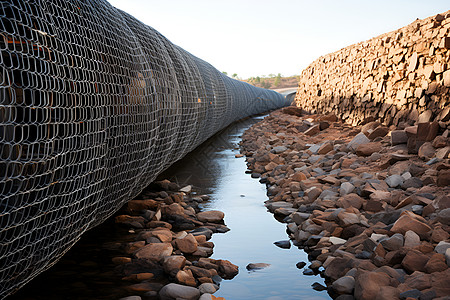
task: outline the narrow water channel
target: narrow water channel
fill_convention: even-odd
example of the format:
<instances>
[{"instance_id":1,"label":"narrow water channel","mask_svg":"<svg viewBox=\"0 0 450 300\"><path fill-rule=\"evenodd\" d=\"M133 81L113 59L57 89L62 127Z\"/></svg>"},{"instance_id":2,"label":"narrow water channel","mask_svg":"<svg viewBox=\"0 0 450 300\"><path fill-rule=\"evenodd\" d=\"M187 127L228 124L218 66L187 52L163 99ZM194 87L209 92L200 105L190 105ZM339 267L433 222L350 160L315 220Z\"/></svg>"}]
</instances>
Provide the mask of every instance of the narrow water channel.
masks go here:
<instances>
[{"instance_id":1,"label":"narrow water channel","mask_svg":"<svg viewBox=\"0 0 450 300\"><path fill-rule=\"evenodd\" d=\"M324 280L319 276L305 276L295 263L302 261L307 262L307 254L293 246L289 249L280 249L272 243L281 240L287 240L286 225L279 222L265 209L264 202L267 198L265 186L245 172L246 168L245 157L234 158L239 153L238 144L243 132L262 117L254 117L233 124L206 142L162 174L159 179L166 178L177 182L181 185L192 184L198 193L211 195L211 199L201 205L208 210L222 210L225 214L225 223L232 230L224 234L214 234L212 240L215 246L212 258L228 260L239 266L240 273L232 280L224 280L215 295L229 300L254 299L286 300L293 299L331 299L326 291L319 292L312 289L311 285L316 282L324 285ZM116 254L105 248L105 245L112 245L128 240L127 232L114 227L114 220L110 218L103 224L86 233L78 243L52 268L37 277L9 299L15 300L83 299L118 299L127 295L123 293L124 282L114 274L114 266L110 260ZM250 263L264 263L271 264L268 268L248 272L245 267Z\"/></svg>"},{"instance_id":2,"label":"narrow water channel","mask_svg":"<svg viewBox=\"0 0 450 300\"><path fill-rule=\"evenodd\" d=\"M279 222L269 213L264 205L264 201L268 200L265 186L245 172L246 168L245 157L234 158L239 153L238 144L244 131L263 117L254 117L234 124L215 136L164 173L163 176L181 183L188 182L195 185L199 192L209 194L212 198L202 206L208 210L219 210L225 212L225 223L232 230L224 234L215 234L211 240L216 244L212 258L221 259L226 259L239 266L239 275L232 280L223 282L219 291L214 294L229 300L250 299L268 299L272 300L281 299L331 299L326 291L319 292L312 289L311 285L316 282L325 285L323 279L319 276L306 276L296 267L296 263L300 261L308 262L306 253L294 246L289 249L282 249L274 245L274 241L287 240L286 225ZM247 271L246 266L250 263L269 263L271 267L253 271Z\"/></svg>"}]
</instances>

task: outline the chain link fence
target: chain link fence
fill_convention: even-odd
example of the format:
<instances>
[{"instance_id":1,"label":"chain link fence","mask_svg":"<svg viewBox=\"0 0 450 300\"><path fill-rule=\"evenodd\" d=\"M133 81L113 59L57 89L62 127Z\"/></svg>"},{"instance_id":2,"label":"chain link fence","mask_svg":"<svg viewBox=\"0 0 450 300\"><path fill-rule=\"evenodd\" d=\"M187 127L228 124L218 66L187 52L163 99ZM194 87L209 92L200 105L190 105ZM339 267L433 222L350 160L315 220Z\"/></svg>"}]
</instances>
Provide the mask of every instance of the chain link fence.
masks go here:
<instances>
[{"instance_id":1,"label":"chain link fence","mask_svg":"<svg viewBox=\"0 0 450 300\"><path fill-rule=\"evenodd\" d=\"M277 108L288 104L282 96L274 92L254 87L225 76L209 64L173 44L155 30L102 0L10 0L0 2L0 200L0 298L4 298L56 262L80 237L84 232L108 218L128 200L135 196L163 170L227 125L246 116Z\"/></svg>"}]
</instances>

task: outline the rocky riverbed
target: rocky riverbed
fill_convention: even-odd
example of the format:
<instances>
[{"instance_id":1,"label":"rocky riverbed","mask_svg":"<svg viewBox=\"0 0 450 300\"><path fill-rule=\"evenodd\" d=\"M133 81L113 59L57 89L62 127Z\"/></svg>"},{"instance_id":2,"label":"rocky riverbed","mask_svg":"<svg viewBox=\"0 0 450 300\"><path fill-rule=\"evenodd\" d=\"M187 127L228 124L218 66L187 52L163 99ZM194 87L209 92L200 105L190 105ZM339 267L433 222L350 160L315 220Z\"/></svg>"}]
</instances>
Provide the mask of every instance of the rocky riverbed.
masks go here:
<instances>
[{"instance_id":1,"label":"rocky riverbed","mask_svg":"<svg viewBox=\"0 0 450 300\"><path fill-rule=\"evenodd\" d=\"M208 199L208 195L199 195L191 194L192 186L179 187L176 183L164 180L154 183L135 199L130 201L115 218L116 224L126 227L133 236L133 240L129 242L110 245L112 249L120 251L123 255L114 257L112 261L117 265L116 272L122 276L122 280L130 282L126 288L131 295L122 299L132 300L141 299L222 299L213 295L218 289L222 279L231 279L238 274L238 267L227 260L219 260L208 258L213 252L214 244L209 241L213 233L224 233L230 230L224 223L224 213L219 211L200 211L199 204Z\"/></svg>"},{"instance_id":2,"label":"rocky riverbed","mask_svg":"<svg viewBox=\"0 0 450 300\"><path fill-rule=\"evenodd\" d=\"M427 116L420 116L417 124L402 123L395 127L386 127L378 122L369 120L362 126L350 126L339 121L335 115L306 115L298 108L290 107L274 112L245 132L241 144L242 152L247 158L247 164L253 176L266 185L269 199L266 203L267 208L286 224L289 237L293 244L309 252L310 263L304 270L305 274L320 272L328 279L328 291L337 299L448 299L450 295L448 280L450 273L450 165L449 161L450 145L449 134L446 123L431 122Z\"/></svg>"}]
</instances>

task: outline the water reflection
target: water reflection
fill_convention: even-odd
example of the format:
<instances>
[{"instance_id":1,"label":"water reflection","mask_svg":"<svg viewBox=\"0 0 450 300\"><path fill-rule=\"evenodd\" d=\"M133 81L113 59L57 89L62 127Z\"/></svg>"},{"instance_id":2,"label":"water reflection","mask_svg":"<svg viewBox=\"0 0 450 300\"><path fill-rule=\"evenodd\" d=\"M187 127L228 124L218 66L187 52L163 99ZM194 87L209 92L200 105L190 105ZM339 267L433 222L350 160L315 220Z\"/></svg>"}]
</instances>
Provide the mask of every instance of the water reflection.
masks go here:
<instances>
[{"instance_id":1,"label":"water reflection","mask_svg":"<svg viewBox=\"0 0 450 300\"><path fill-rule=\"evenodd\" d=\"M244 131L252 124L263 117L244 120L224 130L166 172L164 176L171 176L181 183L189 181L203 192L211 195L211 200L203 205L207 209L216 209L224 212L226 225L232 230L225 234L215 234L212 239L215 245L213 258L229 260L240 267L240 274L232 280L223 282L220 289L215 295L229 299L330 299L326 291L318 292L313 290L311 286L315 281L324 284L323 279L318 276L303 276L302 271L296 268L296 263L300 261L307 261L307 254L293 246L290 250L276 247L273 242L287 239L286 225L278 222L273 217L265 208L264 203L267 199L265 186L245 173L246 169L245 158L235 158L235 154L239 153L237 146ZM268 263L272 265L267 268L248 272L245 267L250 263Z\"/></svg>"}]
</instances>

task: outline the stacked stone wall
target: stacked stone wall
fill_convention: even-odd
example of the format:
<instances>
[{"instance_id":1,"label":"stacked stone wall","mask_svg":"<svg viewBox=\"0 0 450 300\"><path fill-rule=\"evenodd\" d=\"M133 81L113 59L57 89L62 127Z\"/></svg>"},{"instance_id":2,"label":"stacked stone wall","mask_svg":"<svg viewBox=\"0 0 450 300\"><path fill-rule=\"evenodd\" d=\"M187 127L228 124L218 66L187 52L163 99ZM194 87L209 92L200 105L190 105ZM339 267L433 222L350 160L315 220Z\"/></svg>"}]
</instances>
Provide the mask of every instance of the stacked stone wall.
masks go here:
<instances>
[{"instance_id":1,"label":"stacked stone wall","mask_svg":"<svg viewBox=\"0 0 450 300\"><path fill-rule=\"evenodd\" d=\"M450 11L421 20L417 20L407 26L360 43L349 46L338 51L321 57L315 61L302 72L295 100L296 105L311 113L334 113L343 120L354 125L373 120L380 120L387 125L412 125L420 121L438 121L444 129L448 126L450 98Z\"/></svg>"}]
</instances>

